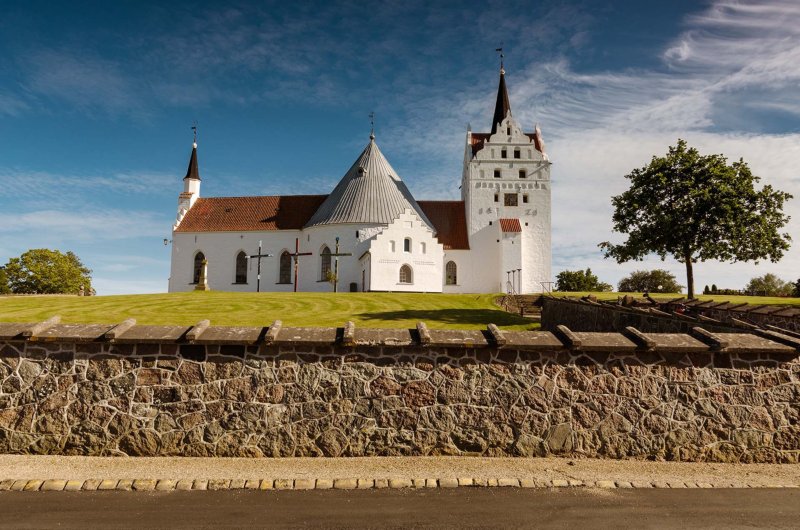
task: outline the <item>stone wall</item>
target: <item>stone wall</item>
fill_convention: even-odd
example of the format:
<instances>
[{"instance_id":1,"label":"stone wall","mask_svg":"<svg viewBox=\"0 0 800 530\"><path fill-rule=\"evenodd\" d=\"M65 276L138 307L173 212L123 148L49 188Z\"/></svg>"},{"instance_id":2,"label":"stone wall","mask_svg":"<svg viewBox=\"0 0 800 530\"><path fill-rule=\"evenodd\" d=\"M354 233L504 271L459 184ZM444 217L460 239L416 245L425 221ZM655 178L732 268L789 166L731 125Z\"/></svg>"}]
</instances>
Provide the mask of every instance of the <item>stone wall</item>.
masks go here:
<instances>
[{"instance_id":1,"label":"stone wall","mask_svg":"<svg viewBox=\"0 0 800 530\"><path fill-rule=\"evenodd\" d=\"M0 324L0 453L89 455L290 456L439 455L541 456L550 455L650 458L692 461L797 463L800 458L800 341L776 333L769 338L746 334L653 334L579 333L560 326L555 333L534 332L430 330L421 324L416 330L324 329L283 328L277 323L267 328L210 328L206 322L194 327L132 326L66 325Z\"/></svg>"}]
</instances>

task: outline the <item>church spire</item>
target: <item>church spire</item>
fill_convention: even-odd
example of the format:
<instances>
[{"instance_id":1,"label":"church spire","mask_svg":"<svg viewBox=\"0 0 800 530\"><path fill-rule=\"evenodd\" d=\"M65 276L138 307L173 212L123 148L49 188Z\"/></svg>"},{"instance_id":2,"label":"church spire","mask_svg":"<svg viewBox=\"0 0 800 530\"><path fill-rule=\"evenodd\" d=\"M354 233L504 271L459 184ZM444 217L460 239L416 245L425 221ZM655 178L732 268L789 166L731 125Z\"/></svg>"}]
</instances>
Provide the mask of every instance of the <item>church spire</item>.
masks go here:
<instances>
[{"instance_id":1,"label":"church spire","mask_svg":"<svg viewBox=\"0 0 800 530\"><path fill-rule=\"evenodd\" d=\"M191 155L186 175L183 179L193 179L200 180L199 170L197 158L197 125L192 126L193 132L193 146Z\"/></svg>"},{"instance_id":2,"label":"church spire","mask_svg":"<svg viewBox=\"0 0 800 530\"><path fill-rule=\"evenodd\" d=\"M504 76L505 74L501 59L500 77L495 108L494 112L491 133L495 134L499 125L511 112L509 100Z\"/></svg>"}]
</instances>

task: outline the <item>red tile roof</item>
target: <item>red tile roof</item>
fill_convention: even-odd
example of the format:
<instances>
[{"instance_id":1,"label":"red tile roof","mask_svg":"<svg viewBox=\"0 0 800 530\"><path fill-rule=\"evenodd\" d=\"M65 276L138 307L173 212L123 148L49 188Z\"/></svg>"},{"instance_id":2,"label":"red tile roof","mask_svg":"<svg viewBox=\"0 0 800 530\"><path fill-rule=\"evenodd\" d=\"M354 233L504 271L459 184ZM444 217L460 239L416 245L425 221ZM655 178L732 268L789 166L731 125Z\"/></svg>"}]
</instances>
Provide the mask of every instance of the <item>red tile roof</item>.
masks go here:
<instances>
[{"instance_id":1,"label":"red tile roof","mask_svg":"<svg viewBox=\"0 0 800 530\"><path fill-rule=\"evenodd\" d=\"M437 232L437 238L445 250L470 249L466 223L465 206L463 201L416 201L433 225Z\"/></svg>"},{"instance_id":2,"label":"red tile roof","mask_svg":"<svg viewBox=\"0 0 800 530\"><path fill-rule=\"evenodd\" d=\"M328 195L299 195L293 196L218 197L208 198L199 198L185 216L175 232L245 231L280 230L301 229L323 202Z\"/></svg>"},{"instance_id":3,"label":"red tile roof","mask_svg":"<svg viewBox=\"0 0 800 530\"><path fill-rule=\"evenodd\" d=\"M326 195L301 195L295 196L218 197L199 198L181 221L175 232L259 231L282 230L301 230L327 197ZM436 229L438 239L445 249L469 249L465 212L463 201L417 201L420 207Z\"/></svg>"},{"instance_id":4,"label":"red tile roof","mask_svg":"<svg viewBox=\"0 0 800 530\"><path fill-rule=\"evenodd\" d=\"M522 231L521 226L520 220L515 218L511 219L506 219L503 218L499 219L502 232L507 233L518 233Z\"/></svg>"}]
</instances>

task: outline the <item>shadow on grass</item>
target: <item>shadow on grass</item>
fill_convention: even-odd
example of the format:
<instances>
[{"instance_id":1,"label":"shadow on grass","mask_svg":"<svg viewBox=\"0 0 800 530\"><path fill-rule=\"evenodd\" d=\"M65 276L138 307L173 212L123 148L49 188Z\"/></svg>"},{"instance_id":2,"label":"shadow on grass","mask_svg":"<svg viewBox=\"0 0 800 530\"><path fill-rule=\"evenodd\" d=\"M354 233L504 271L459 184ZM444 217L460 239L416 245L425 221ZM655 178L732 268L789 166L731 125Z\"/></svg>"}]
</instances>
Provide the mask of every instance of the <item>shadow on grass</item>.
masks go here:
<instances>
[{"instance_id":1,"label":"shadow on grass","mask_svg":"<svg viewBox=\"0 0 800 530\"><path fill-rule=\"evenodd\" d=\"M533 327L534 323L530 320L501 310L485 309L438 309L434 310L420 309L361 313L356 315L360 319L366 321L374 320L387 321L398 321L409 320L430 323L436 322L446 324L486 325L492 323L501 326L512 326L527 325Z\"/></svg>"}]
</instances>

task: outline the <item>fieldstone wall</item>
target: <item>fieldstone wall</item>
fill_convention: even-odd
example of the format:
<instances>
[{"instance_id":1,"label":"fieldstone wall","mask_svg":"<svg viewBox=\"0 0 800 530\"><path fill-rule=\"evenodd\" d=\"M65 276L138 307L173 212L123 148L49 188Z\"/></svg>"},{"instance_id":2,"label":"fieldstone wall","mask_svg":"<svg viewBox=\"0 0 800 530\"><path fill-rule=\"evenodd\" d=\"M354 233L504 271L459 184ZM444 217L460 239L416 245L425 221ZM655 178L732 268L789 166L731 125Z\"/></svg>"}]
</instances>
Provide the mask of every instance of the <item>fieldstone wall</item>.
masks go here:
<instances>
[{"instance_id":1,"label":"fieldstone wall","mask_svg":"<svg viewBox=\"0 0 800 530\"><path fill-rule=\"evenodd\" d=\"M761 337L745 334L705 334L687 335L576 333L562 326L556 333L485 331L388 330L257 328L214 328L202 323L202 332L191 334L191 328L136 326L110 340L103 337L99 326L53 326L26 337L24 325L0 324L0 453L85 455L282 456L454 455L523 456L572 455L693 461L797 463L800 458L800 344L785 336Z\"/></svg>"}]
</instances>

